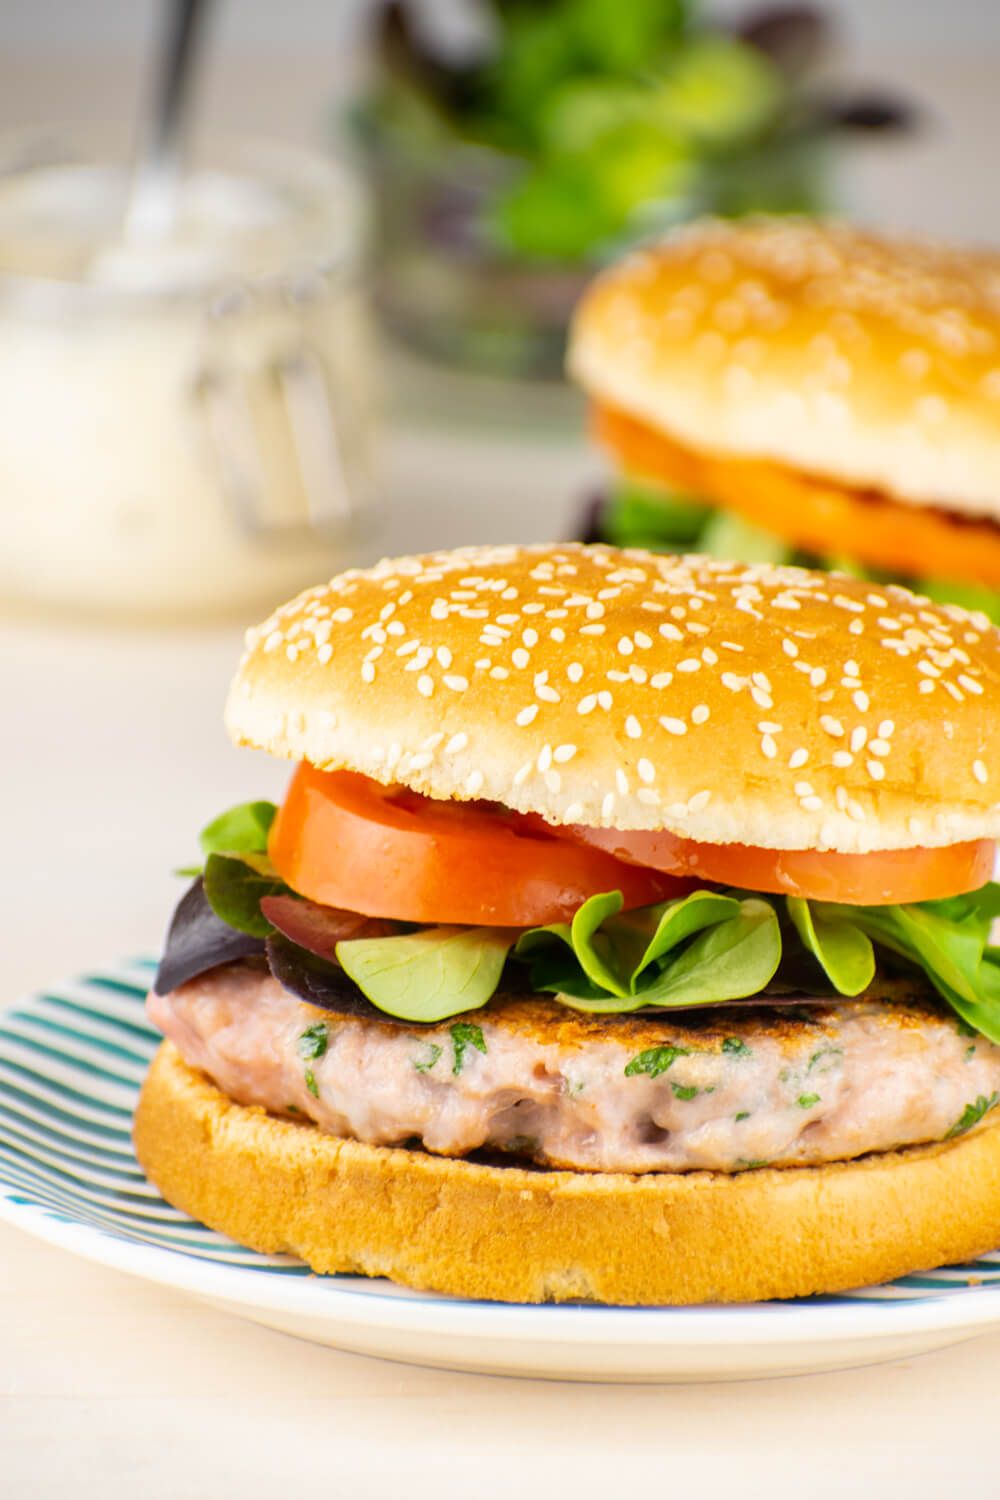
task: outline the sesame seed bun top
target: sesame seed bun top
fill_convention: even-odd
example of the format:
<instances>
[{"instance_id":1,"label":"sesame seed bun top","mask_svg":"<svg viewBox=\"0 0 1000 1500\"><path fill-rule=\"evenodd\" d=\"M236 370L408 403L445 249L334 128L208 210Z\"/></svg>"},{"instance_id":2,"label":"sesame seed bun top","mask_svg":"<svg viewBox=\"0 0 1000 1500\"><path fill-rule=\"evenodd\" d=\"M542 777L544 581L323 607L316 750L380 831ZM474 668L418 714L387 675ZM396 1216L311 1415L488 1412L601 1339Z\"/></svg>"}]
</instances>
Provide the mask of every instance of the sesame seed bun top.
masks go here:
<instances>
[{"instance_id":1,"label":"sesame seed bun top","mask_svg":"<svg viewBox=\"0 0 1000 1500\"><path fill-rule=\"evenodd\" d=\"M1000 635L983 616L929 603L896 586L877 586L833 574L568 544L476 548L384 561L368 571L352 570L297 597L253 631L230 692L225 719L235 742L329 769L346 768L438 798L487 799L552 821L629 829L666 829L700 841L859 852L1000 836Z\"/></svg>"},{"instance_id":2,"label":"sesame seed bun top","mask_svg":"<svg viewBox=\"0 0 1000 1500\"><path fill-rule=\"evenodd\" d=\"M756 219L734 224L703 221L629 257L597 279L576 310L568 358L569 369L591 394L689 446L723 456L769 460L854 487L873 488L905 502L1000 520L1000 256L876 236L839 223Z\"/></svg>"}]
</instances>

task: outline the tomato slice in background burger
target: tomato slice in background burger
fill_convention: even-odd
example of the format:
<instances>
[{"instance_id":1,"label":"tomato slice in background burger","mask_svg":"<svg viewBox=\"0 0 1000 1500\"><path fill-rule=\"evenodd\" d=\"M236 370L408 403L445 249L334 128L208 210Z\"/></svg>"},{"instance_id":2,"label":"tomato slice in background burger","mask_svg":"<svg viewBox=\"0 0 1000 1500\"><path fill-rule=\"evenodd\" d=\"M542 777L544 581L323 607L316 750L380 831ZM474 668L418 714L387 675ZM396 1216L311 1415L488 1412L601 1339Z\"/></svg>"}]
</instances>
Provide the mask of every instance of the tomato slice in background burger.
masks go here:
<instances>
[{"instance_id":1,"label":"tomato slice in background burger","mask_svg":"<svg viewBox=\"0 0 1000 1500\"><path fill-rule=\"evenodd\" d=\"M346 771L324 772L304 763L297 768L271 831L268 851L277 871L292 889L318 903L378 917L425 923L524 927L568 920L585 900L597 893L620 889L627 909L650 904L686 892L690 883L658 870L622 862L607 852L561 836L561 831L486 804L438 801L397 786L385 787L362 775Z\"/></svg>"},{"instance_id":2,"label":"tomato slice in background burger","mask_svg":"<svg viewBox=\"0 0 1000 1500\"><path fill-rule=\"evenodd\" d=\"M956 517L939 510L895 501L891 496L858 490L764 460L734 458L690 450L619 410L598 404L593 410L592 425L596 438L614 452L628 472L687 489L713 504L726 506L798 547L821 554L838 553L915 577L934 575L1000 588L1000 532L994 522Z\"/></svg>"},{"instance_id":3,"label":"tomato slice in background burger","mask_svg":"<svg viewBox=\"0 0 1000 1500\"><path fill-rule=\"evenodd\" d=\"M862 905L904 904L946 897L978 889L992 878L996 853L995 842L987 840L965 842L939 848L919 848L852 854L809 850L783 851L736 844L718 845L696 842L665 831L632 832L576 826L559 831L588 848L599 849L622 861L631 861L691 880L843 904Z\"/></svg>"}]
</instances>

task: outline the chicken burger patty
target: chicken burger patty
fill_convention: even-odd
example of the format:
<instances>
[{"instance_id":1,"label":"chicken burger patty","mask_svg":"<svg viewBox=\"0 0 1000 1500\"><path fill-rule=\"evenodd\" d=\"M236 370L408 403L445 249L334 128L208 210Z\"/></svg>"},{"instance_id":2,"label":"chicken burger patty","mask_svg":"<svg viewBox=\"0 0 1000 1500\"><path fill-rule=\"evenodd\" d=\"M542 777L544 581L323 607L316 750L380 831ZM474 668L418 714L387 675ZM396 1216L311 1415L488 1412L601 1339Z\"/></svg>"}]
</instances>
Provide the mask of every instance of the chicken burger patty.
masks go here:
<instances>
[{"instance_id":1,"label":"chicken burger patty","mask_svg":"<svg viewBox=\"0 0 1000 1500\"><path fill-rule=\"evenodd\" d=\"M487 1147L548 1165L580 1170L642 1172L706 1169L730 1173L762 1165L814 1165L947 1138L976 1125L1000 1096L1000 1049L924 999L917 984L891 980L858 1001L801 1010L733 1008L686 1019L586 1016L539 997L498 996L487 1010L436 1025L418 1027L321 1010L295 999L255 960L216 968L166 995L150 994L149 1015L191 1065L205 1072L232 1100L280 1115L311 1119L324 1131L381 1146L417 1140L430 1152L457 1157Z\"/></svg>"}]
</instances>

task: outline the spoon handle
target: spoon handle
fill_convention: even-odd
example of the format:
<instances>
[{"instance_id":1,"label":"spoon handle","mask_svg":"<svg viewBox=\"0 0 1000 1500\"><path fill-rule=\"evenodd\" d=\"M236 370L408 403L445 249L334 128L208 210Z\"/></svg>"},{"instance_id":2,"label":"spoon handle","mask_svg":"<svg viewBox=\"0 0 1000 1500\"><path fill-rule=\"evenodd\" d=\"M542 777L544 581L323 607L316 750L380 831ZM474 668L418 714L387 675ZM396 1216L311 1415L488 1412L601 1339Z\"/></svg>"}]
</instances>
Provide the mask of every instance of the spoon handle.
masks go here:
<instances>
[{"instance_id":1,"label":"spoon handle","mask_svg":"<svg viewBox=\"0 0 1000 1500\"><path fill-rule=\"evenodd\" d=\"M145 139L136 168L126 215L125 228L127 238L150 237L166 233L174 222L181 163L181 144L200 34L211 0L169 0L166 9L166 23L156 70L150 110L146 125Z\"/></svg>"}]
</instances>

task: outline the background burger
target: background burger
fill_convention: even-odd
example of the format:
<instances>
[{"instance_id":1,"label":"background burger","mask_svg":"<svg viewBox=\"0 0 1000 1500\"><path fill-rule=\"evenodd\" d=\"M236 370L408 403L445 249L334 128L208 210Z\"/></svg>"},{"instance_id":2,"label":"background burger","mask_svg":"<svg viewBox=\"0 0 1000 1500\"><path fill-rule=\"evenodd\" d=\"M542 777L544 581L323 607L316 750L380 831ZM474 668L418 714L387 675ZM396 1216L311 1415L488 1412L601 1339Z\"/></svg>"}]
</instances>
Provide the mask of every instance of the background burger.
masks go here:
<instances>
[{"instance_id":1,"label":"background burger","mask_svg":"<svg viewBox=\"0 0 1000 1500\"><path fill-rule=\"evenodd\" d=\"M476 549L389 561L306 592L252 633L228 701L227 722L236 741L298 762L284 805L231 808L202 833L205 868L178 906L149 1008L166 1035L143 1090L134 1128L141 1163L171 1202L254 1248L296 1253L319 1271L359 1271L445 1292L509 1300L588 1298L630 1304L786 1297L850 1286L977 1254L1000 1241L1000 967L988 941L999 893L989 884L1000 823L1000 638L984 617L868 583L799 570L570 546Z\"/></svg>"},{"instance_id":2,"label":"background burger","mask_svg":"<svg viewBox=\"0 0 1000 1500\"><path fill-rule=\"evenodd\" d=\"M740 224L704 223L630 257L598 280L580 303L572 332L568 366L593 399L593 430L619 467L620 478L596 519L596 533L621 544L841 568L871 579L896 578L934 597L1000 614L1000 257L877 236L841 224L753 219Z\"/></svg>"}]
</instances>

